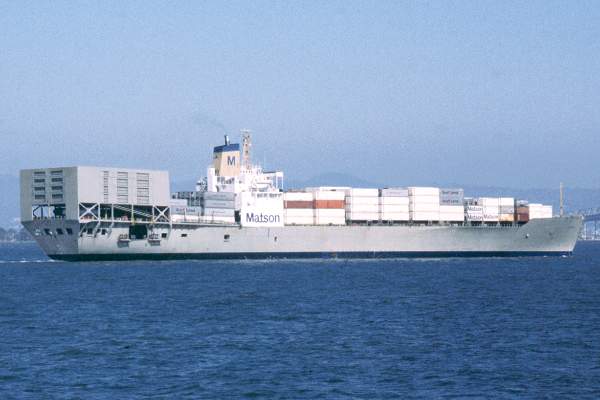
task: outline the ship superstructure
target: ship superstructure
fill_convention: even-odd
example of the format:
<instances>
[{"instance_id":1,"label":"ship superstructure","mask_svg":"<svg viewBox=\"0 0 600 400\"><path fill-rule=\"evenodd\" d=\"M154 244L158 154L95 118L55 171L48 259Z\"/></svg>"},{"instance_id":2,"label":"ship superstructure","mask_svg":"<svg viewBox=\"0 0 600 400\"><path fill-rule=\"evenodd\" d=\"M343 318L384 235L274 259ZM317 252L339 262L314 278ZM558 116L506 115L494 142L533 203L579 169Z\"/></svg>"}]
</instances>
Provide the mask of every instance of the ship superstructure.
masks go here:
<instances>
[{"instance_id":1,"label":"ship superstructure","mask_svg":"<svg viewBox=\"0 0 600 400\"><path fill-rule=\"evenodd\" d=\"M21 171L21 218L23 224L50 257L67 260L153 258L261 258L284 257L482 256L567 254L572 253L582 222L580 217L552 216L552 207L511 198L465 197L463 189L426 187L382 188L316 187L283 191L283 171L263 171L262 166L251 163L251 135L244 130L241 143L231 143L227 135L223 145L216 146L205 178L198 181L195 190L170 194L169 173L162 171L93 167L40 168Z\"/></svg>"}]
</instances>

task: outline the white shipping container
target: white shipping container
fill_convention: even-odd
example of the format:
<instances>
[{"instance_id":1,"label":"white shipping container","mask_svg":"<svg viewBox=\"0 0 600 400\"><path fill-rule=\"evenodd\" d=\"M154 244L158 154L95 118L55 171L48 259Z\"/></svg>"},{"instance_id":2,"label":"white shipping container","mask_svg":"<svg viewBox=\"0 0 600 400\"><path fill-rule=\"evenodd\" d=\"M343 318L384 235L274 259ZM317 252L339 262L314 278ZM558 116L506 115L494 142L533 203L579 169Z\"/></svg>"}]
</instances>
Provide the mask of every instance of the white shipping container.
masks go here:
<instances>
[{"instance_id":1,"label":"white shipping container","mask_svg":"<svg viewBox=\"0 0 600 400\"><path fill-rule=\"evenodd\" d=\"M310 218L304 217L284 217L284 224L289 225L293 224L298 225L313 225L314 223L314 217L308 217Z\"/></svg>"},{"instance_id":2,"label":"white shipping container","mask_svg":"<svg viewBox=\"0 0 600 400\"><path fill-rule=\"evenodd\" d=\"M345 210L351 212L379 212L379 205L356 205L352 204L350 205L346 204Z\"/></svg>"},{"instance_id":3,"label":"white shipping container","mask_svg":"<svg viewBox=\"0 0 600 400\"><path fill-rule=\"evenodd\" d=\"M346 197L345 200L346 204L353 205L373 205L378 206L379 204L379 197Z\"/></svg>"},{"instance_id":4,"label":"white shipping container","mask_svg":"<svg viewBox=\"0 0 600 400\"><path fill-rule=\"evenodd\" d=\"M483 214L481 213L474 212L470 212L466 214L466 219L469 221L483 221Z\"/></svg>"},{"instance_id":5,"label":"white shipping container","mask_svg":"<svg viewBox=\"0 0 600 400\"><path fill-rule=\"evenodd\" d=\"M451 213L464 214L464 208L462 205L458 206L454 205L440 205L439 209L441 214L442 213Z\"/></svg>"},{"instance_id":6,"label":"white shipping container","mask_svg":"<svg viewBox=\"0 0 600 400\"><path fill-rule=\"evenodd\" d=\"M515 201L515 199L510 197L503 197L499 198L499 206L510 206L514 207Z\"/></svg>"},{"instance_id":7,"label":"white shipping container","mask_svg":"<svg viewBox=\"0 0 600 400\"><path fill-rule=\"evenodd\" d=\"M314 192L314 199L317 200L345 200L345 193L342 191L316 191L318 192Z\"/></svg>"},{"instance_id":8,"label":"white shipping container","mask_svg":"<svg viewBox=\"0 0 600 400\"><path fill-rule=\"evenodd\" d=\"M439 221L439 212L427 212L411 211L410 214L411 220L416 221Z\"/></svg>"},{"instance_id":9,"label":"white shipping container","mask_svg":"<svg viewBox=\"0 0 600 400\"><path fill-rule=\"evenodd\" d=\"M440 213L439 219L440 221L455 222L460 222L464 221L465 217L464 213L459 214L453 213Z\"/></svg>"},{"instance_id":10,"label":"white shipping container","mask_svg":"<svg viewBox=\"0 0 600 400\"><path fill-rule=\"evenodd\" d=\"M233 217L235 212L236 211L232 209L210 208L204 208L203 211L204 216L208 216L210 217L214 216L225 217Z\"/></svg>"},{"instance_id":11,"label":"white shipping container","mask_svg":"<svg viewBox=\"0 0 600 400\"><path fill-rule=\"evenodd\" d=\"M288 192L284 193L283 197L285 201L312 201L314 197L313 193L309 192Z\"/></svg>"},{"instance_id":12,"label":"white shipping container","mask_svg":"<svg viewBox=\"0 0 600 400\"><path fill-rule=\"evenodd\" d=\"M412 203L436 204L440 204L439 196L412 196L410 197L409 198L409 202Z\"/></svg>"},{"instance_id":13,"label":"white shipping container","mask_svg":"<svg viewBox=\"0 0 600 400\"><path fill-rule=\"evenodd\" d=\"M486 222L495 222L499 221L499 214L497 213L486 213L484 210L483 219Z\"/></svg>"},{"instance_id":14,"label":"white shipping container","mask_svg":"<svg viewBox=\"0 0 600 400\"><path fill-rule=\"evenodd\" d=\"M320 218L324 217L331 218L345 218L346 213L344 209L316 209L314 214L316 218Z\"/></svg>"},{"instance_id":15,"label":"white shipping container","mask_svg":"<svg viewBox=\"0 0 600 400\"><path fill-rule=\"evenodd\" d=\"M408 213L410 209L409 205L381 205L379 210L381 211L379 212L404 212Z\"/></svg>"},{"instance_id":16,"label":"white shipping container","mask_svg":"<svg viewBox=\"0 0 600 400\"><path fill-rule=\"evenodd\" d=\"M316 225L344 225L347 223L346 222L345 218L327 217L321 217L319 218L315 218L314 223Z\"/></svg>"},{"instance_id":17,"label":"white shipping container","mask_svg":"<svg viewBox=\"0 0 600 400\"><path fill-rule=\"evenodd\" d=\"M212 208L231 209L235 209L235 203L232 199L232 201L218 200L204 200L204 204L203 202L205 208Z\"/></svg>"},{"instance_id":18,"label":"white shipping container","mask_svg":"<svg viewBox=\"0 0 600 400\"><path fill-rule=\"evenodd\" d=\"M236 196L235 193L231 192L198 192L198 195L204 199L205 200L231 201L234 201Z\"/></svg>"},{"instance_id":19,"label":"white shipping container","mask_svg":"<svg viewBox=\"0 0 600 400\"><path fill-rule=\"evenodd\" d=\"M191 214L202 215L202 208L200 207L184 206L183 207L179 206L172 206L171 205L170 210L171 215L177 214L182 215L187 214Z\"/></svg>"},{"instance_id":20,"label":"white shipping container","mask_svg":"<svg viewBox=\"0 0 600 400\"><path fill-rule=\"evenodd\" d=\"M416 204L411 204L409 205L409 209L412 213L412 211L417 212L439 212L439 207L441 207L437 204L425 204L420 203Z\"/></svg>"},{"instance_id":21,"label":"white shipping container","mask_svg":"<svg viewBox=\"0 0 600 400\"><path fill-rule=\"evenodd\" d=\"M380 216L379 212L374 212L369 213L365 212L356 212L352 213L346 213L345 218L349 220L356 221L375 221L379 220Z\"/></svg>"},{"instance_id":22,"label":"white shipping container","mask_svg":"<svg viewBox=\"0 0 600 400\"><path fill-rule=\"evenodd\" d=\"M439 197L440 192L439 188L431 187L409 187L408 189L410 197L419 196L435 196Z\"/></svg>"},{"instance_id":23,"label":"white shipping container","mask_svg":"<svg viewBox=\"0 0 600 400\"><path fill-rule=\"evenodd\" d=\"M350 187L340 186L323 186L319 187L306 187L304 190L308 192L316 192L335 191L339 191L344 192L349 189L351 189Z\"/></svg>"},{"instance_id":24,"label":"white shipping container","mask_svg":"<svg viewBox=\"0 0 600 400\"><path fill-rule=\"evenodd\" d=\"M483 214L483 206L475 205L467 205L466 207L466 211L469 212L479 213Z\"/></svg>"},{"instance_id":25,"label":"white shipping container","mask_svg":"<svg viewBox=\"0 0 600 400\"><path fill-rule=\"evenodd\" d=\"M484 205L482 206L499 207L499 198L485 197L481 197L483 198L479 198L479 204Z\"/></svg>"},{"instance_id":26,"label":"white shipping container","mask_svg":"<svg viewBox=\"0 0 600 400\"><path fill-rule=\"evenodd\" d=\"M409 198L407 197L380 197L379 200L379 204L382 205L408 205L409 203Z\"/></svg>"},{"instance_id":27,"label":"white shipping container","mask_svg":"<svg viewBox=\"0 0 600 400\"><path fill-rule=\"evenodd\" d=\"M289 217L306 217L313 218L314 216L314 209L284 209L284 216Z\"/></svg>"},{"instance_id":28,"label":"white shipping container","mask_svg":"<svg viewBox=\"0 0 600 400\"><path fill-rule=\"evenodd\" d=\"M350 188L345 191L346 196L353 197L379 197L379 189L365 188Z\"/></svg>"},{"instance_id":29,"label":"white shipping container","mask_svg":"<svg viewBox=\"0 0 600 400\"><path fill-rule=\"evenodd\" d=\"M385 212L380 214L380 219L383 221L408 221L410 218L410 213L408 212L404 213L394 212Z\"/></svg>"},{"instance_id":30,"label":"white shipping container","mask_svg":"<svg viewBox=\"0 0 600 400\"><path fill-rule=\"evenodd\" d=\"M404 188L383 188L385 189L381 189L380 194L381 197L408 197L409 193L408 194L408 189Z\"/></svg>"},{"instance_id":31,"label":"white shipping container","mask_svg":"<svg viewBox=\"0 0 600 400\"><path fill-rule=\"evenodd\" d=\"M535 203L531 203L529 206L529 220L533 219L552 218L553 214L553 210L551 205L544 205Z\"/></svg>"}]
</instances>

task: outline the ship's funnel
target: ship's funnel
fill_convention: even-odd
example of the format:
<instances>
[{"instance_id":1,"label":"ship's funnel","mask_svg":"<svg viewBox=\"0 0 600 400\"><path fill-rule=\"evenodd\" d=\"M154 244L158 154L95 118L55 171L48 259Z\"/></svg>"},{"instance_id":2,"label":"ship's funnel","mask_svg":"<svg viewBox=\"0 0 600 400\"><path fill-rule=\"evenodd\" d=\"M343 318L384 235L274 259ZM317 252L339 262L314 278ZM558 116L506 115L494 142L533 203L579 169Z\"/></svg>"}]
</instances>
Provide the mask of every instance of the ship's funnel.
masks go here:
<instances>
[{"instance_id":1,"label":"ship's funnel","mask_svg":"<svg viewBox=\"0 0 600 400\"><path fill-rule=\"evenodd\" d=\"M225 135L225 144L223 145L214 147L213 156L213 166L215 169L215 174L218 176L239 176L240 170L240 145L237 143L230 143L228 135Z\"/></svg>"}]
</instances>

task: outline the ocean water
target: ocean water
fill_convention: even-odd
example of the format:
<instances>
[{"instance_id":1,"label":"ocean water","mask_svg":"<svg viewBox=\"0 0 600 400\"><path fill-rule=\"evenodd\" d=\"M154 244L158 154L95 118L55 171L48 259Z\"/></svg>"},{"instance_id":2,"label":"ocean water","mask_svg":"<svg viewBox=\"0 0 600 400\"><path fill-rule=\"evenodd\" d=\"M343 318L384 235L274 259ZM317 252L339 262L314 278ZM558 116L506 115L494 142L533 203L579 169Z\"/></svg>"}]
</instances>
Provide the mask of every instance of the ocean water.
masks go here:
<instances>
[{"instance_id":1,"label":"ocean water","mask_svg":"<svg viewBox=\"0 0 600 400\"><path fill-rule=\"evenodd\" d=\"M279 399L408 398L600 398L600 243L579 243L574 257L410 260L222 261L65 263L48 261L34 244L0 244L0 399L42 399L65 398L98 399L185 399L275 398Z\"/></svg>"}]
</instances>

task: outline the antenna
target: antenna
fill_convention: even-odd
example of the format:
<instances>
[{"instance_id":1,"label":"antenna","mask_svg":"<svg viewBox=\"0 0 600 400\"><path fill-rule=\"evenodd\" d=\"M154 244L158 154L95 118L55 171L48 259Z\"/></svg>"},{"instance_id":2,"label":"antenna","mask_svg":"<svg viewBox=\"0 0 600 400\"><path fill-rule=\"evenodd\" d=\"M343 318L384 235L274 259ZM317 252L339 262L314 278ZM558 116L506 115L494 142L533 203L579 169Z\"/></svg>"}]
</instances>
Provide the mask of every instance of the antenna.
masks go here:
<instances>
[{"instance_id":1,"label":"antenna","mask_svg":"<svg viewBox=\"0 0 600 400\"><path fill-rule=\"evenodd\" d=\"M247 129L241 130L242 136L242 167L249 169L251 166L251 131Z\"/></svg>"},{"instance_id":2,"label":"antenna","mask_svg":"<svg viewBox=\"0 0 600 400\"><path fill-rule=\"evenodd\" d=\"M564 186L562 182L560 184L560 201L559 199L560 205L560 216L562 217L564 214Z\"/></svg>"},{"instance_id":3,"label":"antenna","mask_svg":"<svg viewBox=\"0 0 600 400\"><path fill-rule=\"evenodd\" d=\"M224 135L225 143L225 145L229 145L230 144L230 140L228 135L226 135L228 134Z\"/></svg>"}]
</instances>

